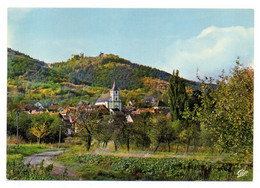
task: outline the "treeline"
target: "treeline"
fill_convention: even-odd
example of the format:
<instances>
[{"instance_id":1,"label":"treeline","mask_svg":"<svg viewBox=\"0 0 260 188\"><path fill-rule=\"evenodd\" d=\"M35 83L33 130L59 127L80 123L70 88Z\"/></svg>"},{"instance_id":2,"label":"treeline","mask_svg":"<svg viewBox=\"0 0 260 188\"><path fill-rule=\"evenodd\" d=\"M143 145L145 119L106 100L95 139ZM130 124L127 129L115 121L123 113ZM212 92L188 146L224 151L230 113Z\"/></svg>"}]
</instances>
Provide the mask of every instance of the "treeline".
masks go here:
<instances>
[{"instance_id":1,"label":"treeline","mask_svg":"<svg viewBox=\"0 0 260 188\"><path fill-rule=\"evenodd\" d=\"M57 143L59 140L59 136L60 126L62 126L61 137L62 141L64 141L66 130L65 126L64 128L64 123L62 122L60 117L56 114L52 115L48 113L38 114L32 115L20 112L18 115L16 111L12 111L7 113L7 136L13 136L17 134L17 123L18 125L18 133L21 140L28 142L37 142L42 143L40 142L51 143Z\"/></svg>"},{"instance_id":2,"label":"treeline","mask_svg":"<svg viewBox=\"0 0 260 188\"><path fill-rule=\"evenodd\" d=\"M184 138L187 150L192 143L195 145L197 141L211 148L216 150L220 153L232 153L236 161L246 159L252 162L253 144L253 116L254 70L248 67L244 68L237 59L236 65L230 72L230 74L225 74L224 72L219 76L219 80L214 80L210 78L201 79L202 85L199 91L193 92L190 96L185 92L184 83L178 78L178 72L171 77L170 82L169 92L172 120L175 124L181 123L180 129L177 137L180 141Z\"/></svg>"}]
</instances>

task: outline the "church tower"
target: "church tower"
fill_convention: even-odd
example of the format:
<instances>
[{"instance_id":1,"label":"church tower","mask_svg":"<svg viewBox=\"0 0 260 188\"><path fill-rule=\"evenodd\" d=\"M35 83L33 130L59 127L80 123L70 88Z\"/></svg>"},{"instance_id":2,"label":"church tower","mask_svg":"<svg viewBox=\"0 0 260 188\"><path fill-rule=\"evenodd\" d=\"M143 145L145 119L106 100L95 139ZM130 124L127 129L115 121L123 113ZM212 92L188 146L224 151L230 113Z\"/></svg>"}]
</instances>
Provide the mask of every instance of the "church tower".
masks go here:
<instances>
[{"instance_id":1,"label":"church tower","mask_svg":"<svg viewBox=\"0 0 260 188\"><path fill-rule=\"evenodd\" d=\"M119 98L119 90L117 86L115 79L111 90L110 91L110 95L109 108L115 109L118 108L121 112L121 100Z\"/></svg>"},{"instance_id":2,"label":"church tower","mask_svg":"<svg viewBox=\"0 0 260 188\"><path fill-rule=\"evenodd\" d=\"M110 91L110 96L112 101L119 101L119 90L117 86L115 79L113 85L113 86L111 90Z\"/></svg>"}]
</instances>

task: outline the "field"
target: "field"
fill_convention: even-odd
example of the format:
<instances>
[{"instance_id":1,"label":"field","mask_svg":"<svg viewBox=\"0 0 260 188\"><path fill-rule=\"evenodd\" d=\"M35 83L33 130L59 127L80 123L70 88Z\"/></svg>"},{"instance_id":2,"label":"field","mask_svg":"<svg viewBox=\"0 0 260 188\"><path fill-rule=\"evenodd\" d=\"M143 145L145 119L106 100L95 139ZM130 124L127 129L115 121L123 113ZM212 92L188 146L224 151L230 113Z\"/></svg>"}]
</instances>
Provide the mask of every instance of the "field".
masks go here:
<instances>
[{"instance_id":1,"label":"field","mask_svg":"<svg viewBox=\"0 0 260 188\"><path fill-rule=\"evenodd\" d=\"M69 151L57 157L57 161L61 162L68 168L78 173L80 179L85 180L148 180L193 181L197 180L202 181L252 181L253 171L251 165L240 165L233 163L229 160L229 155L224 155L220 156L216 154L204 153L191 153L187 155L186 153L166 153L162 152L155 154L151 152L135 151L131 153L126 153L121 151L115 152L95 150L88 152L84 152L84 149L80 147L74 147ZM238 178L238 171L242 169L248 174Z\"/></svg>"}]
</instances>

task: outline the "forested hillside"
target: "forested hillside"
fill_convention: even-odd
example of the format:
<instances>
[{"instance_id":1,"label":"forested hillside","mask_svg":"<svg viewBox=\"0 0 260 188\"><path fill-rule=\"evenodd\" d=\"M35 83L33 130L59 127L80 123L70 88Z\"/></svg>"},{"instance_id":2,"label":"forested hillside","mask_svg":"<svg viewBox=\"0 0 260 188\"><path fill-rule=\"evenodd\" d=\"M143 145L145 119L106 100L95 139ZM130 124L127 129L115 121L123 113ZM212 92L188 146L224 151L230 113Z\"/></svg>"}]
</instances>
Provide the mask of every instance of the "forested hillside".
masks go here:
<instances>
[{"instance_id":1,"label":"forested hillside","mask_svg":"<svg viewBox=\"0 0 260 188\"><path fill-rule=\"evenodd\" d=\"M68 75L69 82L76 84L82 84L103 87L111 87L111 84L116 78L119 88L124 89L135 89L144 87L140 79L146 77L157 78L161 80L168 81L170 74L160 70L146 66L136 64L112 54L106 55L102 54L96 57L91 57L73 58L65 62L52 64L52 67L55 71Z\"/></svg>"},{"instance_id":2,"label":"forested hillside","mask_svg":"<svg viewBox=\"0 0 260 188\"><path fill-rule=\"evenodd\" d=\"M168 82L170 75L169 73L147 66L136 64L112 54L101 54L96 57L84 57L76 56L65 62L59 62L51 64L47 64L41 61L34 59L29 56L17 51L8 48L8 78L20 78L32 81L42 81L65 82L69 82L75 84L80 84L92 86L105 87L110 88L112 82L116 79L120 88L123 89L135 89L144 87L142 79L146 77L158 79ZM187 80L188 85L196 89L198 83Z\"/></svg>"},{"instance_id":3,"label":"forested hillside","mask_svg":"<svg viewBox=\"0 0 260 188\"><path fill-rule=\"evenodd\" d=\"M23 79L31 81L36 81L43 82L48 81L59 82L66 81L66 77L62 75L53 69L50 69L46 63L45 62L34 59L29 56L22 53L18 51L13 50L9 48L8 49L8 78L13 79Z\"/></svg>"},{"instance_id":4,"label":"forested hillside","mask_svg":"<svg viewBox=\"0 0 260 188\"><path fill-rule=\"evenodd\" d=\"M171 74L154 68L134 63L112 54L101 54L96 57L85 57L81 55L75 55L66 62L57 62L52 64L48 64L42 61L33 58L28 55L22 53L8 48L8 104L14 104L25 103L28 101L39 101L48 106L52 102L63 104L73 105L77 104L80 100L87 100L93 103L103 92L107 92L111 87L114 80L117 80L118 87L122 90L121 95L121 99L124 104L130 100L138 101L147 96L154 96L158 98L164 98L168 87L168 81ZM185 80L186 84L190 88L197 89L200 85L196 82Z\"/></svg>"}]
</instances>

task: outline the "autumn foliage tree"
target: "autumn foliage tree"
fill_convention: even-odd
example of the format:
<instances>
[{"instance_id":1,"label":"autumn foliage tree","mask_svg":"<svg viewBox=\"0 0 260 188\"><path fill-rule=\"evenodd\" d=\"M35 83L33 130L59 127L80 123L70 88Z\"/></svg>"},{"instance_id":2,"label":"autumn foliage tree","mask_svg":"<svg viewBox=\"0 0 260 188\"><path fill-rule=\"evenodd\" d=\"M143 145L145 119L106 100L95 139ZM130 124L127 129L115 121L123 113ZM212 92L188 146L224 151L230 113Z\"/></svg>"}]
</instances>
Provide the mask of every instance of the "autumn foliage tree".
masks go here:
<instances>
[{"instance_id":1,"label":"autumn foliage tree","mask_svg":"<svg viewBox=\"0 0 260 188\"><path fill-rule=\"evenodd\" d=\"M50 134L49 130L48 132L48 128L45 121L44 123L40 125L36 124L31 128L31 131L33 135L37 138L38 142L39 145L40 143L42 138L43 138Z\"/></svg>"}]
</instances>

